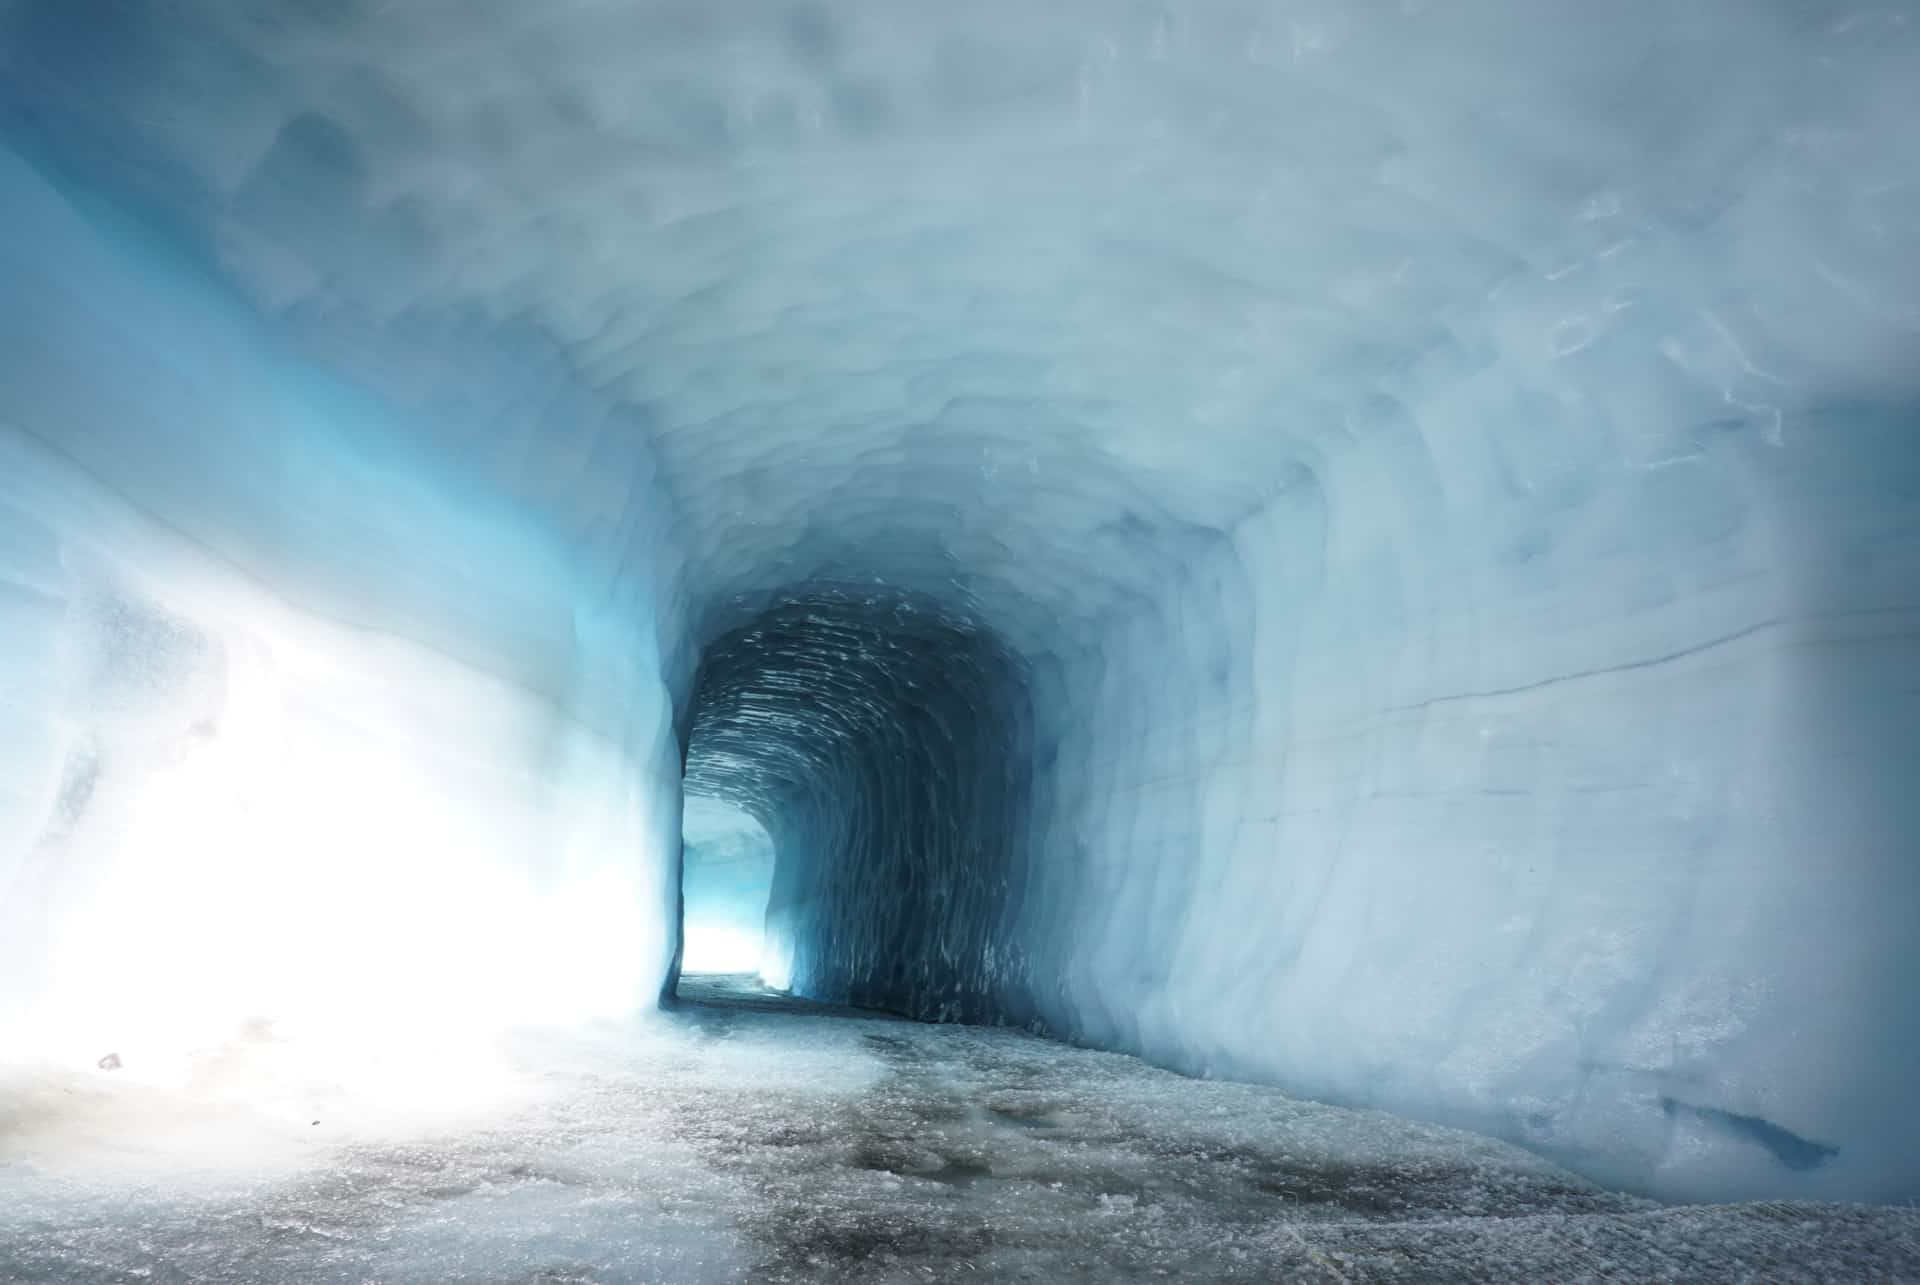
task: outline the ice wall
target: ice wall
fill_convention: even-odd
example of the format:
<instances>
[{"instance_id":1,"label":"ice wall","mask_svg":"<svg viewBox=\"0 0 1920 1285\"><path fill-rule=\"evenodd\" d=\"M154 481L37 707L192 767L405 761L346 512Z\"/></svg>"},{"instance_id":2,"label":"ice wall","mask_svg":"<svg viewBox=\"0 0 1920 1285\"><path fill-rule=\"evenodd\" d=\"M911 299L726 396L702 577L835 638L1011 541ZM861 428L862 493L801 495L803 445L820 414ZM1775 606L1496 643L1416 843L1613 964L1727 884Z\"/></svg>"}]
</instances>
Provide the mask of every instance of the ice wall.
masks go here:
<instances>
[{"instance_id":1,"label":"ice wall","mask_svg":"<svg viewBox=\"0 0 1920 1285\"><path fill-rule=\"evenodd\" d=\"M0 789L0 1045L11 1059L46 1057L88 1066L111 1052L129 1072L170 1075L247 1023L418 1036L534 1018L628 1012L656 995L672 948L666 905L677 876L677 757L654 622L639 592L601 573L592 548L462 462L431 452L432 393L407 413L288 355L238 303L137 224L61 191L16 155L0 153L0 297ZM457 386L470 372L444 366L425 377Z\"/></svg>"},{"instance_id":2,"label":"ice wall","mask_svg":"<svg viewBox=\"0 0 1920 1285\"><path fill-rule=\"evenodd\" d=\"M447 509L254 489L178 447L209 423L88 449L165 498L135 498L245 566L299 565L333 596L610 729L661 680L680 691L695 643L712 643L713 718L735 736L715 789L756 808L779 847L775 935L795 986L930 1013L992 1014L1212 1071L1493 1130L1618 1181L1671 1195L1913 1196L1920 1179L1903 1075L1914 1054L1915 619L1920 17L1906 4L1845 12L1770 0L1499 3L831 4L716 9L703 3L126 6L93 0L0 4L0 98L7 137L68 189L107 192L230 290L302 356L403 412L351 441L381 475L430 481ZM113 397L105 358L48 366L71 342L12 313L50 388ZM17 238L14 273L86 283ZM486 590L440 572L475 547ZM206 458L249 459L237 427ZM548 637L568 601L578 647Z\"/></svg>"},{"instance_id":3,"label":"ice wall","mask_svg":"<svg viewBox=\"0 0 1920 1285\"><path fill-rule=\"evenodd\" d=\"M1314 1095L1463 1123L1523 1141L1605 1179L1671 1195L1895 1195L1911 1186L1905 1068L1920 1041L1906 998L1920 962L1908 909L1920 884L1913 843L1920 812L1900 783L1916 766L1916 425L1912 417L1854 405L1806 417L1803 436L1777 446L1732 433L1663 468L1595 464L1542 506L1478 440L1399 419L1355 427L1157 611L1118 631L1080 716L1041 723L1066 730L1041 802L1037 889L1023 927L1040 1011L1064 1031L1199 1072L1277 1080Z\"/></svg>"}]
</instances>

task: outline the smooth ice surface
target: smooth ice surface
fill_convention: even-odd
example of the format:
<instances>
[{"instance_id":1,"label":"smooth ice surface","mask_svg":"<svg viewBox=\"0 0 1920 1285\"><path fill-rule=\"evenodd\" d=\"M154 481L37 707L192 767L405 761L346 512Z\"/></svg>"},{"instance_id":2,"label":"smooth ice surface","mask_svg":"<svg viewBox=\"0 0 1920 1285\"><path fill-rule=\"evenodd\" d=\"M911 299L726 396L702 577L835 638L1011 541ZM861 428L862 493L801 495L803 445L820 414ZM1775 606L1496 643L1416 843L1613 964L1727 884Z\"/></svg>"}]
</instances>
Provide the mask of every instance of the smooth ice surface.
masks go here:
<instances>
[{"instance_id":1,"label":"smooth ice surface","mask_svg":"<svg viewBox=\"0 0 1920 1285\"><path fill-rule=\"evenodd\" d=\"M670 707L649 615L592 555L479 472L426 449L431 401L411 415L363 396L269 342L253 316L150 242L112 235L15 157L0 156L0 295L0 743L0 1056L86 1067L113 1054L132 1077L178 1078L195 1052L263 1019L338 1032L343 1041L395 1041L445 1029L625 1013L657 996L671 956L672 838L680 819Z\"/></svg>"},{"instance_id":2,"label":"smooth ice surface","mask_svg":"<svg viewBox=\"0 0 1920 1285\"><path fill-rule=\"evenodd\" d=\"M0 1142L0 1277L56 1282L593 1281L599 1282L1018 1280L1048 1282L1139 1280L1819 1281L1908 1278L1920 1271L1920 1212L1800 1204L1672 1209L1600 1190L1526 1152L1480 1136L1293 1100L1270 1088L1186 1079L1138 1062L1001 1029L917 1024L777 999L743 978L692 977L681 1009L643 1027L519 1034L493 1051L487 1092L428 1118L369 1117L365 1099L338 1093L289 1102L289 1119L221 1120L229 1145L210 1157L192 1095L129 1092L99 1074L50 1089ZM271 1042L231 1051L224 1075L253 1073L319 1094L324 1086L286 1078ZM487 1055L467 1051L441 1068L447 1086L469 1080Z\"/></svg>"},{"instance_id":3,"label":"smooth ice surface","mask_svg":"<svg viewBox=\"0 0 1920 1285\"><path fill-rule=\"evenodd\" d=\"M382 912L425 931L451 1009L489 994L489 971L646 993L671 959L675 749L773 836L776 981L919 1014L999 1018L1201 1070L1500 1134L1607 1182L1674 1197L1910 1198L1920 1192L1916 1017L1920 713L1920 12L1759 0L1023 3L415 2L0 0L0 435L25 467L4 480L0 914L58 926L77 957L114 960L138 914L19 880L86 880L48 839L87 798L72 735L106 746L143 798L249 669L215 660L329 618L327 682L293 682L295 745L329 744L318 770L277 770L270 842L205 843L173 803L85 842L165 891L190 942L244 923L354 943L352 977L418 976ZM213 611L171 569L93 602L94 516L66 495L116 495L291 612L221 589ZM560 951L502 952L456 894L550 906ZM239 740L165 799L227 791L262 739ZM354 761L318 731L372 726L406 773ZM426 815L389 828L361 804L409 774ZM8 971L6 1003L51 1010L37 972ZM106 558L114 583L154 545L140 535ZM306 823L366 871L324 867ZM566 931L570 904L620 921ZM175 865L236 905L183 893ZM737 734L703 750L701 718Z\"/></svg>"},{"instance_id":4,"label":"smooth ice surface","mask_svg":"<svg viewBox=\"0 0 1920 1285\"><path fill-rule=\"evenodd\" d=\"M682 968L697 972L755 972L760 968L767 906L774 864L773 842L762 825L743 810L717 799L695 796L686 799L683 810L683 852Z\"/></svg>"}]
</instances>

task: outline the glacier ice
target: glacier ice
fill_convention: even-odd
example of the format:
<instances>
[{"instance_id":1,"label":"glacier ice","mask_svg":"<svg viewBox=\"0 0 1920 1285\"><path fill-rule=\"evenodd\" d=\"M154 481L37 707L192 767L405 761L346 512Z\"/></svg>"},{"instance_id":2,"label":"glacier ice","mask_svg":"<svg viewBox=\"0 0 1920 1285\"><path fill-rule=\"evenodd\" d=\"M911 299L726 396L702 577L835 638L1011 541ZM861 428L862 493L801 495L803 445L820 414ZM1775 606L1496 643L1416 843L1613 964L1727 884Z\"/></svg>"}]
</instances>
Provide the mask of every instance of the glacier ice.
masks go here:
<instances>
[{"instance_id":1,"label":"glacier ice","mask_svg":"<svg viewBox=\"0 0 1920 1285\"><path fill-rule=\"evenodd\" d=\"M1608 1183L1668 1197L1911 1198L1920 1187L1920 1118L1910 1109L1920 893L1920 364L1920 13L1901 3L1847 12L1779 0L1168 4L711 6L680 0L528 6L9 0L0 19L0 1046L72 1060L183 1042L259 1014L472 1020L617 1011L659 991L674 969L681 784L747 810L772 838L767 975L807 996L1038 1028L1175 1067L1493 1133Z\"/></svg>"}]
</instances>

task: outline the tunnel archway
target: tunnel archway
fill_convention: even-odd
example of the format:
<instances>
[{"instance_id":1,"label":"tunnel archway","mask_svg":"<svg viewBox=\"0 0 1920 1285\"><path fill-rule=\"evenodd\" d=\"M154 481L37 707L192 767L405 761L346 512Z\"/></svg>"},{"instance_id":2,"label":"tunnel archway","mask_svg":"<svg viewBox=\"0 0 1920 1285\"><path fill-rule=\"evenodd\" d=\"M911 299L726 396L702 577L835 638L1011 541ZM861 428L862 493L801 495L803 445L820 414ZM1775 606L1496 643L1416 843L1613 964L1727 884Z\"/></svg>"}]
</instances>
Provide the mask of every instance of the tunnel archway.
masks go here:
<instances>
[{"instance_id":1,"label":"tunnel archway","mask_svg":"<svg viewBox=\"0 0 1920 1285\"><path fill-rule=\"evenodd\" d=\"M822 584L783 593L757 615L708 644L697 676L685 776L688 796L725 800L755 817L773 839L774 869L766 911L762 971L770 985L816 998L947 1020L992 1021L1019 1007L1025 981L1008 926L1024 899L1031 768L1031 716L1023 663L977 621L923 596Z\"/></svg>"}]
</instances>

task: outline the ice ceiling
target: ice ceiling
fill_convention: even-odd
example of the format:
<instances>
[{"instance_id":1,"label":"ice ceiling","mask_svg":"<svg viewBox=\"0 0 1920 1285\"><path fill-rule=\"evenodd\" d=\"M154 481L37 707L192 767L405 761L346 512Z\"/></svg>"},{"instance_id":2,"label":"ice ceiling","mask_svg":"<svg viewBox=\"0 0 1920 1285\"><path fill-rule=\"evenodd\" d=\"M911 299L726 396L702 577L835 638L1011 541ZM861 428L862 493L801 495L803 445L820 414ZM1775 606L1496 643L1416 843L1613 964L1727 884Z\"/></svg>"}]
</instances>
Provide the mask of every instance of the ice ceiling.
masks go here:
<instances>
[{"instance_id":1,"label":"ice ceiling","mask_svg":"<svg viewBox=\"0 0 1920 1285\"><path fill-rule=\"evenodd\" d=\"M335 1025L621 1012L656 995L674 960L680 780L751 810L777 844L769 930L796 988L935 1014L1015 1020L1173 1065L1492 1131L1607 1179L1668 1195L1911 1196L1920 1186L1912 1095L1920 736L1920 12L1759 2L828 4L0 1L0 1025L8 1045L78 1059L123 1046L161 1058L260 1012Z\"/></svg>"}]
</instances>

